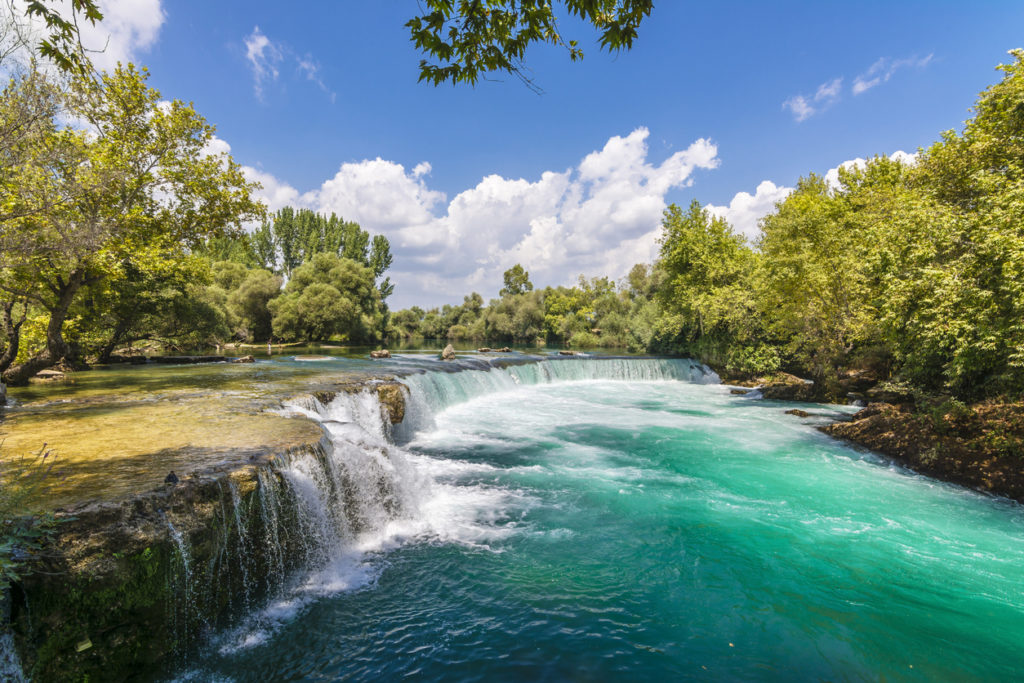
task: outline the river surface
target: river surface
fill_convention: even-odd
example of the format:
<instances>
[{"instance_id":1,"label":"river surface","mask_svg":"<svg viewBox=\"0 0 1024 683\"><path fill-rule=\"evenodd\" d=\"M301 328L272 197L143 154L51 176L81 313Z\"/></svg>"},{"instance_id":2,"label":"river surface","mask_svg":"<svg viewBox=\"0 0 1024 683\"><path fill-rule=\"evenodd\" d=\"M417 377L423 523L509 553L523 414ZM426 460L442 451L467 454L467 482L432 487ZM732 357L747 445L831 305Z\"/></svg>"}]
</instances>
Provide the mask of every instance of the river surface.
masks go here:
<instances>
[{"instance_id":1,"label":"river surface","mask_svg":"<svg viewBox=\"0 0 1024 683\"><path fill-rule=\"evenodd\" d=\"M321 423L336 447L336 457L391 476L397 502L357 532L339 533L335 548L241 622L212 634L197 650L178 656L170 679L201 681L377 681L409 678L428 681L815 680L1009 681L1024 674L1024 513L1019 505L920 477L822 435L814 427L852 410L818 405L805 420L783 412L793 405L738 396L684 361L563 361L513 368L415 374L402 380L410 387L407 422L392 434L367 418L366 399L345 399L317 410L294 408ZM286 478L317 507L316 471L294 462Z\"/></svg>"}]
</instances>

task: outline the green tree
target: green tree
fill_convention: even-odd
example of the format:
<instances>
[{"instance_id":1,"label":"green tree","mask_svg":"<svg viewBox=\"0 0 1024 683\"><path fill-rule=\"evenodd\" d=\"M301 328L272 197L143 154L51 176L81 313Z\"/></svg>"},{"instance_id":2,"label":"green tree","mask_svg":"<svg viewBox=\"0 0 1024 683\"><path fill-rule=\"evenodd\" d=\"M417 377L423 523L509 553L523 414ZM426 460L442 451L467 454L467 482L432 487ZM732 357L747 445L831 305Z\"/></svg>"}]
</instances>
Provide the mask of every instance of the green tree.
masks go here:
<instances>
[{"instance_id":1,"label":"green tree","mask_svg":"<svg viewBox=\"0 0 1024 683\"><path fill-rule=\"evenodd\" d=\"M381 304L379 292L374 285L373 271L367 266L335 254L315 254L311 261L298 267L286 286L284 293L267 304L272 317L273 332L276 337L287 340L324 341L336 336L352 341L371 341L380 329Z\"/></svg>"},{"instance_id":2,"label":"green tree","mask_svg":"<svg viewBox=\"0 0 1024 683\"><path fill-rule=\"evenodd\" d=\"M503 275L504 287L499 291L499 296L503 297L520 295L533 290L533 285L530 281L528 272L524 270L522 266L517 263L511 268L505 271Z\"/></svg>"},{"instance_id":3,"label":"green tree","mask_svg":"<svg viewBox=\"0 0 1024 683\"><path fill-rule=\"evenodd\" d=\"M694 200L685 214L675 203L664 211L658 267L665 273L665 281L658 298L667 314L662 332L682 344L684 349L713 357L715 353L724 354L722 347L733 340L744 341L754 333L752 327L756 322L748 279L755 261L755 255L746 245L742 236L735 234L724 219L712 215Z\"/></svg>"},{"instance_id":4,"label":"green tree","mask_svg":"<svg viewBox=\"0 0 1024 683\"><path fill-rule=\"evenodd\" d=\"M267 270L258 269L247 272L245 277L234 291L230 292L227 300L228 308L236 317L244 328L245 336L251 340L268 340L272 334L272 318L269 306L270 302L281 294L282 278Z\"/></svg>"},{"instance_id":5,"label":"green tree","mask_svg":"<svg viewBox=\"0 0 1024 683\"><path fill-rule=\"evenodd\" d=\"M23 382L42 367L75 360L63 335L63 325L82 288L105 278L130 254L145 253L160 258L179 258L204 238L239 229L242 221L258 217L262 209L250 196L251 186L231 158L203 154L214 130L190 106L178 101L161 104L159 93L146 85L146 74L128 65L96 80L78 79L64 101L60 116L50 118L29 147L28 161L0 185L0 205L16 208L41 206L45 207L5 221L0 236L0 264L6 291L19 293L49 313L46 348L22 364L8 368L4 378L12 384ZM79 121L75 127L67 126L63 117Z\"/></svg>"}]
</instances>

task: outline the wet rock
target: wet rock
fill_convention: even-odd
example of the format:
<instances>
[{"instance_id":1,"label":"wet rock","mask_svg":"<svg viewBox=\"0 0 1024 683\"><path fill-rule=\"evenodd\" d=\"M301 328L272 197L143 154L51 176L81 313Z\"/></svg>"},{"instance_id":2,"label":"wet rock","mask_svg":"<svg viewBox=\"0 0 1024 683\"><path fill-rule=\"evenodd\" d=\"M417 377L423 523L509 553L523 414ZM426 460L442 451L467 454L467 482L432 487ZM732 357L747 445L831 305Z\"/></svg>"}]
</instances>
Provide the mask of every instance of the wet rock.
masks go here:
<instances>
[{"instance_id":1,"label":"wet rock","mask_svg":"<svg viewBox=\"0 0 1024 683\"><path fill-rule=\"evenodd\" d=\"M179 479L172 470L165 478L164 481L165 484L175 485L175 484L179 483Z\"/></svg>"},{"instance_id":2,"label":"wet rock","mask_svg":"<svg viewBox=\"0 0 1024 683\"><path fill-rule=\"evenodd\" d=\"M59 381L67 379L67 375L63 371L52 369L46 369L38 372L33 379L44 381Z\"/></svg>"},{"instance_id":3,"label":"wet rock","mask_svg":"<svg viewBox=\"0 0 1024 683\"><path fill-rule=\"evenodd\" d=\"M5 405L7 401L6 394L6 385L0 381L0 406Z\"/></svg>"},{"instance_id":4,"label":"wet rock","mask_svg":"<svg viewBox=\"0 0 1024 683\"><path fill-rule=\"evenodd\" d=\"M564 356L574 356L581 355L579 351L571 350L559 350L557 354Z\"/></svg>"},{"instance_id":5,"label":"wet rock","mask_svg":"<svg viewBox=\"0 0 1024 683\"><path fill-rule=\"evenodd\" d=\"M233 359L232 362L237 363L255 363L255 358L251 355L247 355L237 358Z\"/></svg>"},{"instance_id":6,"label":"wet rock","mask_svg":"<svg viewBox=\"0 0 1024 683\"><path fill-rule=\"evenodd\" d=\"M791 409L785 411L785 414L792 415L802 418L806 418L812 415L806 411L799 409Z\"/></svg>"},{"instance_id":7,"label":"wet rock","mask_svg":"<svg viewBox=\"0 0 1024 683\"><path fill-rule=\"evenodd\" d=\"M285 572L292 570L304 556L299 538L282 537L273 555L258 540L266 534L261 512L263 483L281 481L270 459L228 471L215 468L194 473L173 486L164 485L120 502L90 503L59 513L56 535L36 558L11 601L10 628L21 661L38 681L91 680L151 680L178 648L187 648L202 638L209 623L216 623L231 612L232 601L248 591L259 592L277 585L281 557ZM297 508L291 498L281 498L278 510L280 524L292 524ZM319 445L303 446L318 457L326 457ZM187 549L188 582L183 567L183 549Z\"/></svg>"},{"instance_id":8,"label":"wet rock","mask_svg":"<svg viewBox=\"0 0 1024 683\"><path fill-rule=\"evenodd\" d=\"M493 350L489 347L482 347L477 349L478 352L483 353L488 353L492 351Z\"/></svg>"},{"instance_id":9,"label":"wet rock","mask_svg":"<svg viewBox=\"0 0 1024 683\"><path fill-rule=\"evenodd\" d=\"M751 392L747 389L731 389L730 392L731 395L745 395Z\"/></svg>"},{"instance_id":10,"label":"wet rock","mask_svg":"<svg viewBox=\"0 0 1024 683\"><path fill-rule=\"evenodd\" d=\"M329 404L334 400L337 395L337 392L331 391L317 391L312 394L315 399L319 402L325 406Z\"/></svg>"},{"instance_id":11,"label":"wet rock","mask_svg":"<svg viewBox=\"0 0 1024 683\"><path fill-rule=\"evenodd\" d=\"M106 360L107 363L114 364L131 364L135 365L140 364L145 364L147 360L146 356L138 355L111 354Z\"/></svg>"},{"instance_id":12,"label":"wet rock","mask_svg":"<svg viewBox=\"0 0 1024 683\"><path fill-rule=\"evenodd\" d=\"M401 386L398 382L381 384L377 386L377 392L382 408L391 424L399 424L404 420L405 412L405 397Z\"/></svg>"},{"instance_id":13,"label":"wet rock","mask_svg":"<svg viewBox=\"0 0 1024 683\"><path fill-rule=\"evenodd\" d=\"M369 353L371 359L391 359L391 352L387 349L383 349L381 350L374 350Z\"/></svg>"},{"instance_id":14,"label":"wet rock","mask_svg":"<svg viewBox=\"0 0 1024 683\"><path fill-rule=\"evenodd\" d=\"M811 381L802 379L786 373L779 373L758 388L765 399L789 401L799 401L804 402L813 401L816 397L817 393L815 384Z\"/></svg>"},{"instance_id":15,"label":"wet rock","mask_svg":"<svg viewBox=\"0 0 1024 683\"><path fill-rule=\"evenodd\" d=\"M495 351L502 353L511 353L512 351L510 347L504 347L499 349L495 349Z\"/></svg>"},{"instance_id":16,"label":"wet rock","mask_svg":"<svg viewBox=\"0 0 1024 683\"><path fill-rule=\"evenodd\" d=\"M450 361L455 359L455 352L454 347L449 343L443 350L441 354L441 359L443 360Z\"/></svg>"}]
</instances>

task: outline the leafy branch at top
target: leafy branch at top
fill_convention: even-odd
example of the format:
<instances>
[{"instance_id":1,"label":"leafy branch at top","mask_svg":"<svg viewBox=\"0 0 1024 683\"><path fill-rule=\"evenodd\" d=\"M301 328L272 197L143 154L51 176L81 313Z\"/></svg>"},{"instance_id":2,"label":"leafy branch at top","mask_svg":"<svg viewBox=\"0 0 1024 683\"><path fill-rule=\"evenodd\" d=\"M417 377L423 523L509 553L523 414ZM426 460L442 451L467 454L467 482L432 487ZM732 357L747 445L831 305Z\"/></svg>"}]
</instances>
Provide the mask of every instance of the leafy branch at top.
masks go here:
<instances>
[{"instance_id":1,"label":"leafy branch at top","mask_svg":"<svg viewBox=\"0 0 1024 683\"><path fill-rule=\"evenodd\" d=\"M567 48L571 61L581 60L584 54L577 41L566 39L560 31L553 2L549 0L423 0L427 10L406 22L414 46L435 60L420 60L420 80L439 85L446 82L476 84L480 78L494 72L514 74L535 92L540 90L527 74L524 60L527 48L534 43L542 42ZM565 0L564 8L570 15L592 24L600 32L599 45L611 51L631 48L640 24L651 12L654 0Z\"/></svg>"},{"instance_id":2,"label":"leafy branch at top","mask_svg":"<svg viewBox=\"0 0 1024 683\"><path fill-rule=\"evenodd\" d=\"M79 15L93 25L102 20L103 16L94 0L70 0L71 16L66 18L53 7L49 6L41 0L28 0L25 14L30 17L34 16L42 19L48 32L47 36L41 40L38 49L40 55L50 60L65 72L87 73L91 68L90 62L86 57L80 41L80 34L78 20Z\"/></svg>"}]
</instances>

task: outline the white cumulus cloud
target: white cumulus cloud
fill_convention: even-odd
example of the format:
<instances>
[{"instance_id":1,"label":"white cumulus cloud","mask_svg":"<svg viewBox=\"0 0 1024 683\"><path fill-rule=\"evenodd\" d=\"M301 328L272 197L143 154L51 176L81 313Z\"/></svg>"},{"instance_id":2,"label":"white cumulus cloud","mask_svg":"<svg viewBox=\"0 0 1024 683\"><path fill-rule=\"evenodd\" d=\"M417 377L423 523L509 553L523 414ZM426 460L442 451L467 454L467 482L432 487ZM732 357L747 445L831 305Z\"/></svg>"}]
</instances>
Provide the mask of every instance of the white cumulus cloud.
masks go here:
<instances>
[{"instance_id":1,"label":"white cumulus cloud","mask_svg":"<svg viewBox=\"0 0 1024 683\"><path fill-rule=\"evenodd\" d=\"M694 170L715 168L719 164L716 146L704 138L658 162L650 160L647 128L638 128L626 136L612 136L602 148L587 155L574 168L544 172L533 180L489 175L452 198L426 184L432 167L426 161L409 168L380 158L342 164L337 173L316 189L303 193L262 171L248 167L245 174L265 185L262 194L272 209L289 204L337 214L389 239L396 259L391 276L396 285L393 306L432 305L457 300L473 289L488 297L497 295L504 270L521 262L538 286L569 284L580 274L622 277L636 262L649 262L655 256L661 217L669 191L692 184Z\"/></svg>"},{"instance_id":2,"label":"white cumulus cloud","mask_svg":"<svg viewBox=\"0 0 1024 683\"><path fill-rule=\"evenodd\" d=\"M753 195L742 190L736 194L727 206L708 205L706 208L713 214L723 218L739 233L744 235L750 242L754 242L760 234L760 219L774 211L776 203L783 200L793 191L793 187L779 186L768 180L763 180L757 187Z\"/></svg>"}]
</instances>

